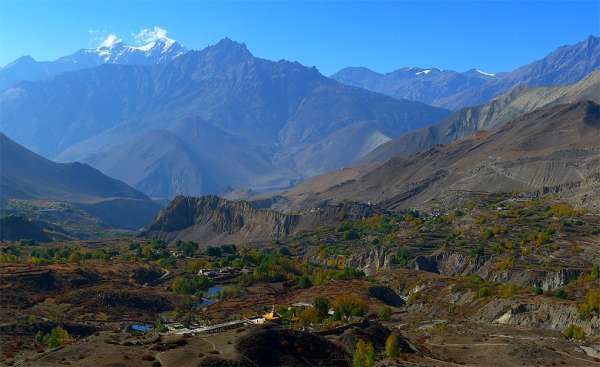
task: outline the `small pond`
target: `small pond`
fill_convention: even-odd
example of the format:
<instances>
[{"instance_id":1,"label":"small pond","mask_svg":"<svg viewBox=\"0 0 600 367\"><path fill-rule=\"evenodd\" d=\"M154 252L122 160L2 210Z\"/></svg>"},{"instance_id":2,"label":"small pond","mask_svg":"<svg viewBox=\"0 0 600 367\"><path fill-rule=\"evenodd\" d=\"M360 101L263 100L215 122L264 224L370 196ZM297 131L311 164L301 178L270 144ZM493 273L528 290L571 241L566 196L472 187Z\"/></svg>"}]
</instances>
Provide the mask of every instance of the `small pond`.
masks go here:
<instances>
[{"instance_id":1,"label":"small pond","mask_svg":"<svg viewBox=\"0 0 600 367\"><path fill-rule=\"evenodd\" d=\"M153 325L149 324L134 324L130 326L132 331L144 333L149 332L153 330Z\"/></svg>"},{"instance_id":2,"label":"small pond","mask_svg":"<svg viewBox=\"0 0 600 367\"><path fill-rule=\"evenodd\" d=\"M223 289L223 287L218 285L217 285L210 287L205 293L205 297L202 298L201 302L200 302L195 306L199 309L204 308L216 303L217 302L216 298L221 290Z\"/></svg>"}]
</instances>

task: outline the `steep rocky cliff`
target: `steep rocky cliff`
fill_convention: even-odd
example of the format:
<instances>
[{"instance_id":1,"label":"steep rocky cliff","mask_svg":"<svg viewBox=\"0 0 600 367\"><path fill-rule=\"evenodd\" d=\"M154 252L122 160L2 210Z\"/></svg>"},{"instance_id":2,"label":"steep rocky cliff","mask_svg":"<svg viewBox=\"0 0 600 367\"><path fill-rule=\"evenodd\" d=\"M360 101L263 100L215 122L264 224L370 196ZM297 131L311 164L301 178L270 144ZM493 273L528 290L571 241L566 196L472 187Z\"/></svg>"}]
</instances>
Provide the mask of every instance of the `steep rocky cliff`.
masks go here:
<instances>
[{"instance_id":1,"label":"steep rocky cliff","mask_svg":"<svg viewBox=\"0 0 600 367\"><path fill-rule=\"evenodd\" d=\"M298 231L314 229L320 226L334 225L344 220L364 218L375 213L377 209L368 205L345 203L334 205L324 205L302 212L285 214L274 210L256 208L250 202L242 201L231 201L215 196L191 197L177 196L168 207L161 211L144 235L148 237L166 240L194 240L202 244L215 243L247 243L282 239Z\"/></svg>"}]
</instances>

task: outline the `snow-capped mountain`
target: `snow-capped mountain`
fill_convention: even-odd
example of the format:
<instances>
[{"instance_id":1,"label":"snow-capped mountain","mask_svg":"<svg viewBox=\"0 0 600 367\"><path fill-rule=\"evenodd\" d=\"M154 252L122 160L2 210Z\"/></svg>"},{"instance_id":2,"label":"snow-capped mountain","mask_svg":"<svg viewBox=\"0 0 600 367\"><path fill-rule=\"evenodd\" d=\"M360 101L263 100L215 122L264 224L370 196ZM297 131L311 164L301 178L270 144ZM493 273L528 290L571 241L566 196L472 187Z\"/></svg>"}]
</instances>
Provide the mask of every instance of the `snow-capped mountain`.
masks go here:
<instances>
[{"instance_id":1,"label":"snow-capped mountain","mask_svg":"<svg viewBox=\"0 0 600 367\"><path fill-rule=\"evenodd\" d=\"M140 46L129 46L119 39L111 35L101 44L98 47L90 49L82 49L71 55L60 58L55 61L63 63L87 64L91 63L96 65L107 64L144 65L166 63L186 52L186 49L180 44L174 40L166 37L157 39Z\"/></svg>"},{"instance_id":2,"label":"snow-capped mountain","mask_svg":"<svg viewBox=\"0 0 600 367\"><path fill-rule=\"evenodd\" d=\"M70 55L61 57L54 61L36 61L30 56L21 57L0 69L0 91L22 81L34 81L44 79L64 72L93 67L104 64L149 65L166 63L188 51L180 43L168 37L163 33L138 46L127 45L115 35L111 34L95 48L81 49Z\"/></svg>"}]
</instances>

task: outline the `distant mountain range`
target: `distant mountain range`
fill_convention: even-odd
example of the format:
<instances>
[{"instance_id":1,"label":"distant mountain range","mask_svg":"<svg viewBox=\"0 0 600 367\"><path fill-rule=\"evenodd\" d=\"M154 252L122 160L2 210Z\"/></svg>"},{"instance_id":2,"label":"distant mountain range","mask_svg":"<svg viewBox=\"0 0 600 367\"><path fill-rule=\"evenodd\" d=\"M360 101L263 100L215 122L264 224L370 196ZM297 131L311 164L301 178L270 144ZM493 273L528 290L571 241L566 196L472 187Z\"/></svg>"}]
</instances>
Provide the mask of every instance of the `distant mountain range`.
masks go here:
<instances>
[{"instance_id":1,"label":"distant mountain range","mask_svg":"<svg viewBox=\"0 0 600 367\"><path fill-rule=\"evenodd\" d=\"M436 122L448 116L449 111L416 102L396 99L339 83L320 74L316 69L287 61L274 62L254 57L243 44L226 39L201 51L189 51L167 63L148 66L108 64L61 74L36 82L23 82L0 93L0 129L12 138L39 153L59 160L88 162L110 176L120 179L154 197L164 198L182 194L196 195L220 192L229 188L249 187L259 189L287 186L301 179L350 164L383 143L404 133Z\"/></svg>"},{"instance_id":2,"label":"distant mountain range","mask_svg":"<svg viewBox=\"0 0 600 367\"><path fill-rule=\"evenodd\" d=\"M23 56L1 68L0 69L0 90L5 89L21 81L33 81L45 79L64 72L73 71L106 64L141 65L150 65L168 62L186 52L185 48L177 42L167 37L160 38L140 46L128 46L114 37L108 37L102 44L95 48L87 49L82 49L70 55L62 57L54 61L36 61L30 56Z\"/></svg>"},{"instance_id":3,"label":"distant mountain range","mask_svg":"<svg viewBox=\"0 0 600 367\"><path fill-rule=\"evenodd\" d=\"M363 67L344 68L330 77L345 84L352 85L399 98L404 98L454 110L487 102L491 99L520 85L533 87L571 84L580 80L600 66L600 38L592 36L574 45L562 46L543 58L512 71L494 74L473 69L463 73L433 68L403 68L383 75Z\"/></svg>"},{"instance_id":4,"label":"distant mountain range","mask_svg":"<svg viewBox=\"0 0 600 367\"><path fill-rule=\"evenodd\" d=\"M334 75L338 80L381 91L396 98L341 83L320 74L317 69L285 60L271 61L254 57L244 44L225 39L200 51L187 51L174 40L162 38L140 47L126 46L114 39L108 39L99 48L79 51L50 64L71 65L78 69L31 81L22 81L0 92L0 130L16 141L44 156L62 162L78 161L85 162L154 198L171 198L179 194L192 195L235 192L243 188L261 191L286 188L310 177L361 162L367 164L379 163L395 156L411 154L467 137L471 133L485 129L496 129L522 114L544 106L572 102L585 94L595 94L595 75L572 87L528 88L524 86L565 84L579 81L600 65L600 39L591 37L575 45L561 47L546 57L509 73L493 74L476 70L460 73L435 69L405 69L383 76L364 69L352 69ZM406 97L455 108L466 103L488 103L454 112L398 97ZM16 69L6 66L3 71Z\"/></svg>"},{"instance_id":5,"label":"distant mountain range","mask_svg":"<svg viewBox=\"0 0 600 367\"><path fill-rule=\"evenodd\" d=\"M144 194L132 188L123 182L108 177L86 164L78 163L56 163L46 159L26 149L0 133L0 203L5 202L9 199L36 200L43 200L65 202L74 204L105 221L108 225L124 228L138 228L148 223L161 207L152 201ZM111 209L119 208L119 213L111 213Z\"/></svg>"}]
</instances>

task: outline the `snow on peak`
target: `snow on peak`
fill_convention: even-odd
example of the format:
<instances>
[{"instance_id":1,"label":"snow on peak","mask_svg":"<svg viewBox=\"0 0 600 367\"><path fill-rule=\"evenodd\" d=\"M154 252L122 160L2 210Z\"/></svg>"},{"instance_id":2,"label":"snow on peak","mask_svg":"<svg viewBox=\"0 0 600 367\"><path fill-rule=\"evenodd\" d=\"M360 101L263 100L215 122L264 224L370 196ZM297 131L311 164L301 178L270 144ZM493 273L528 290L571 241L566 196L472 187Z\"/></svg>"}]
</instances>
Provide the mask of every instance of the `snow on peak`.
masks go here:
<instances>
[{"instance_id":1,"label":"snow on peak","mask_svg":"<svg viewBox=\"0 0 600 367\"><path fill-rule=\"evenodd\" d=\"M489 73L482 71L478 69L476 69L476 73L477 72L483 75L487 76L491 76L492 77L496 75L493 73Z\"/></svg>"},{"instance_id":2,"label":"snow on peak","mask_svg":"<svg viewBox=\"0 0 600 367\"><path fill-rule=\"evenodd\" d=\"M150 42L142 46L134 47L130 47L133 49L135 49L146 52L151 50L152 49L156 46L156 42L154 41L152 42Z\"/></svg>"},{"instance_id":3,"label":"snow on peak","mask_svg":"<svg viewBox=\"0 0 600 367\"><path fill-rule=\"evenodd\" d=\"M135 46L126 45L116 34L112 33L108 34L100 44L95 48L81 50L81 53L87 55L88 60L96 55L98 63L133 64L151 64L167 62L184 53L186 50L174 40L167 36L167 31L160 27L156 26L150 29L142 29L137 33L131 35L135 42ZM79 61L75 58L75 63Z\"/></svg>"},{"instance_id":4,"label":"snow on peak","mask_svg":"<svg viewBox=\"0 0 600 367\"><path fill-rule=\"evenodd\" d=\"M429 69L425 69L427 70L423 70L419 72L415 73L415 75L426 75L428 74L433 70Z\"/></svg>"},{"instance_id":5,"label":"snow on peak","mask_svg":"<svg viewBox=\"0 0 600 367\"><path fill-rule=\"evenodd\" d=\"M162 52L164 52L170 48L176 41L167 36L167 30L158 26L155 26L151 29L143 29L133 36L139 46L134 48L143 51L149 51L158 44L164 45Z\"/></svg>"},{"instance_id":6,"label":"snow on peak","mask_svg":"<svg viewBox=\"0 0 600 367\"><path fill-rule=\"evenodd\" d=\"M117 44L122 42L122 39L118 38L116 35L111 33L101 42L97 48L111 48Z\"/></svg>"}]
</instances>

